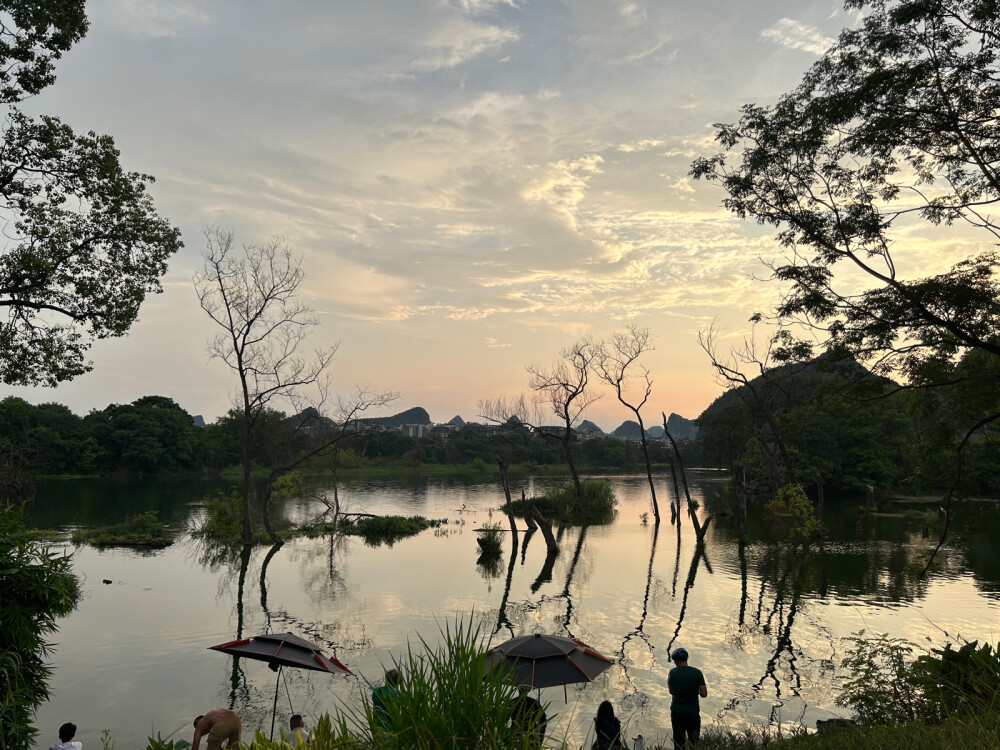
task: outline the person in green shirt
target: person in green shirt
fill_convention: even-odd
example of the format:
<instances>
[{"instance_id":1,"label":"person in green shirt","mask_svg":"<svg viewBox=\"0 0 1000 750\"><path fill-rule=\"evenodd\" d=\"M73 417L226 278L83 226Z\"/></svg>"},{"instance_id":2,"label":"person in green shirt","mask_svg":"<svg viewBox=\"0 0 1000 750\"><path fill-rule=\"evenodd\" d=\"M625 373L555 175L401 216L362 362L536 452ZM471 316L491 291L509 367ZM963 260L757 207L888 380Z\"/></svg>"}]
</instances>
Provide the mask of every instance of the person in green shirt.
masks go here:
<instances>
[{"instance_id":1,"label":"person in green shirt","mask_svg":"<svg viewBox=\"0 0 1000 750\"><path fill-rule=\"evenodd\" d=\"M671 720L674 748L684 747L690 739L692 745L698 742L700 735L700 713L699 698L707 698L707 687L701 670L688 665L688 652L681 647L672 652L671 659L676 665L668 674L668 689L672 697L671 708Z\"/></svg>"},{"instance_id":2,"label":"person in green shirt","mask_svg":"<svg viewBox=\"0 0 1000 750\"><path fill-rule=\"evenodd\" d=\"M397 693L400 677L398 670L394 668L389 670L385 674L385 684L374 688L372 694L372 714L376 727L384 731L393 731L392 719L385 705L394 700Z\"/></svg>"}]
</instances>

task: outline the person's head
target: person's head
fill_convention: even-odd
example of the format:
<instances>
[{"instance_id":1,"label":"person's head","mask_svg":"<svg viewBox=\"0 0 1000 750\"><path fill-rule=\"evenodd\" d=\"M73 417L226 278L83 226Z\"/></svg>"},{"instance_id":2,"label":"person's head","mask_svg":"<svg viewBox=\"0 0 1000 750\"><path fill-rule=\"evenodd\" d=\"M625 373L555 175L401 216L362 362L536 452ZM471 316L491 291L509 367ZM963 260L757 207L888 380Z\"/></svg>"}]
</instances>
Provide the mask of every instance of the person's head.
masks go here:
<instances>
[{"instance_id":1,"label":"person's head","mask_svg":"<svg viewBox=\"0 0 1000 750\"><path fill-rule=\"evenodd\" d=\"M302 716L299 714L293 714L290 719L290 729L295 730L300 729L304 727L304 722Z\"/></svg>"},{"instance_id":2,"label":"person's head","mask_svg":"<svg viewBox=\"0 0 1000 750\"><path fill-rule=\"evenodd\" d=\"M205 715L198 715L193 721L193 726L196 727L204 716Z\"/></svg>"},{"instance_id":3,"label":"person's head","mask_svg":"<svg viewBox=\"0 0 1000 750\"><path fill-rule=\"evenodd\" d=\"M59 729L59 738L61 742L69 742L74 738L77 728L75 724L71 722L66 722Z\"/></svg>"},{"instance_id":4,"label":"person's head","mask_svg":"<svg viewBox=\"0 0 1000 750\"><path fill-rule=\"evenodd\" d=\"M387 685L394 687L398 685L400 677L398 670L394 668L387 671L385 675L385 680Z\"/></svg>"},{"instance_id":5,"label":"person's head","mask_svg":"<svg viewBox=\"0 0 1000 750\"><path fill-rule=\"evenodd\" d=\"M679 665L682 665L687 663L689 656L687 651L683 648L677 648L672 652L670 657L672 661Z\"/></svg>"},{"instance_id":6,"label":"person's head","mask_svg":"<svg viewBox=\"0 0 1000 750\"><path fill-rule=\"evenodd\" d=\"M597 713L597 718L605 720L610 720L615 718L614 710L610 701L604 700L599 706Z\"/></svg>"}]
</instances>

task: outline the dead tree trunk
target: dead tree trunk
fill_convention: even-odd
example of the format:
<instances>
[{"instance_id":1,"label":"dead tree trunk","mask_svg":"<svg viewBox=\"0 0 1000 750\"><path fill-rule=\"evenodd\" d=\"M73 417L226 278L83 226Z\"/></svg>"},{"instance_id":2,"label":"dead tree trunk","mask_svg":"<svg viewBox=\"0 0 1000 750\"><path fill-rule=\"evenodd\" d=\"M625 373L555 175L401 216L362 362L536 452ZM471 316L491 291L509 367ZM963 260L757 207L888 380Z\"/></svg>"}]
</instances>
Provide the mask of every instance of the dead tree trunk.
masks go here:
<instances>
[{"instance_id":1,"label":"dead tree trunk","mask_svg":"<svg viewBox=\"0 0 1000 750\"><path fill-rule=\"evenodd\" d=\"M522 489L521 495L522 509L524 520L529 531L533 531L537 528L537 524L528 511L525 495L525 491Z\"/></svg>"},{"instance_id":2,"label":"dead tree trunk","mask_svg":"<svg viewBox=\"0 0 1000 750\"><path fill-rule=\"evenodd\" d=\"M697 515L693 507L682 459L679 452L676 442L667 428L667 419L665 413L662 413L664 431L671 445L674 456L676 458L687 502L689 516L691 519L696 535L697 545L701 547L704 543L704 537L712 520L712 516L708 515L703 524L699 522Z\"/></svg>"},{"instance_id":3,"label":"dead tree trunk","mask_svg":"<svg viewBox=\"0 0 1000 750\"><path fill-rule=\"evenodd\" d=\"M558 554L559 548L552 531L551 522L542 515L533 504L529 511L531 515L540 529L546 544L549 554Z\"/></svg>"},{"instance_id":4,"label":"dead tree trunk","mask_svg":"<svg viewBox=\"0 0 1000 750\"><path fill-rule=\"evenodd\" d=\"M514 545L516 549L518 541L518 534L507 477L507 465L500 455L496 455L496 459L499 467L501 482L505 497L505 509L508 519Z\"/></svg>"}]
</instances>

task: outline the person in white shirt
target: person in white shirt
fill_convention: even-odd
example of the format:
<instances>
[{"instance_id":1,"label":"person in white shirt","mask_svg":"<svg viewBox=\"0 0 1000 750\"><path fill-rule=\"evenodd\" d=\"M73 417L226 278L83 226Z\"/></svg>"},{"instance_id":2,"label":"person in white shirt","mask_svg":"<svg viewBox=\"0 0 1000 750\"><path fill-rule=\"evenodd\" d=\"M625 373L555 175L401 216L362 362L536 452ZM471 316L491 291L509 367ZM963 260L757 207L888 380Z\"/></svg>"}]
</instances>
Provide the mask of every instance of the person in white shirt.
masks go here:
<instances>
[{"instance_id":1,"label":"person in white shirt","mask_svg":"<svg viewBox=\"0 0 1000 750\"><path fill-rule=\"evenodd\" d=\"M49 750L82 750L82 743L78 741L73 741L77 728L77 726L71 722L67 722L62 725L59 730L59 734L60 742L51 746Z\"/></svg>"}]
</instances>

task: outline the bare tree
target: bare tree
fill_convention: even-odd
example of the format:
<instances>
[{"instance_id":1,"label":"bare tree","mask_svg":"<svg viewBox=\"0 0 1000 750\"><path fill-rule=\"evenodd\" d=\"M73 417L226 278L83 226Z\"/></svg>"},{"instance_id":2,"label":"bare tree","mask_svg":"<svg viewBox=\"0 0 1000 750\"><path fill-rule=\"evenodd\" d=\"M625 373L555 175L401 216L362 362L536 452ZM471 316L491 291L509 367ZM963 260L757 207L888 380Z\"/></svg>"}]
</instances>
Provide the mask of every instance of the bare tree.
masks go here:
<instances>
[{"instance_id":1,"label":"bare tree","mask_svg":"<svg viewBox=\"0 0 1000 750\"><path fill-rule=\"evenodd\" d=\"M207 230L203 269L194 275L194 283L202 309L222 331L208 345L209 356L222 360L237 376L240 388L233 396L234 405L242 418L242 536L244 544L251 544L250 483L253 443L262 413L282 402L300 410L308 401L309 389L317 393L314 402L325 403L328 388L326 372L338 348L339 343L307 353L304 342L318 322L312 310L297 297L304 275L300 258L278 237L261 244L251 243L235 248L233 231L212 227ZM354 411L365 403L385 403L379 399L368 399L349 411Z\"/></svg>"},{"instance_id":2,"label":"bare tree","mask_svg":"<svg viewBox=\"0 0 1000 750\"><path fill-rule=\"evenodd\" d=\"M652 383L649 370L637 362L642 354L653 349L651 332L648 328L629 325L623 331L612 334L611 338L598 344L594 367L598 376L613 388L620 403L634 414L640 428L640 437L656 524L660 523L660 515L651 468L646 431L640 411L651 395ZM633 377L631 370L639 370L638 379L641 384L630 401L628 396L630 381Z\"/></svg>"},{"instance_id":3,"label":"bare tree","mask_svg":"<svg viewBox=\"0 0 1000 750\"><path fill-rule=\"evenodd\" d=\"M545 438L558 440L562 446L585 521L590 520L590 507L582 486L572 453L572 440L574 431L587 407L601 397L589 388L589 375L598 353L598 348L591 338L585 337L560 353L560 359L547 369L535 364L526 367L530 376L529 387L534 393L538 404L547 406L561 423L555 430L539 424L537 428Z\"/></svg>"},{"instance_id":4,"label":"bare tree","mask_svg":"<svg viewBox=\"0 0 1000 750\"><path fill-rule=\"evenodd\" d=\"M478 404L478 412L480 417L500 426L503 430L531 430L537 435L544 434L536 428L540 422L541 414L536 405L529 405L522 395L515 398L482 399ZM556 554L559 549L551 530L551 523L540 514L533 506L529 509L524 499L522 490L522 508L525 521L529 528L541 527L550 554ZM508 460L498 452L496 456L501 477L501 481L505 496L505 508L513 537L517 538L516 525L507 477ZM513 449L517 448L512 440L501 435L502 439ZM558 500L560 517L565 518L565 510Z\"/></svg>"}]
</instances>

